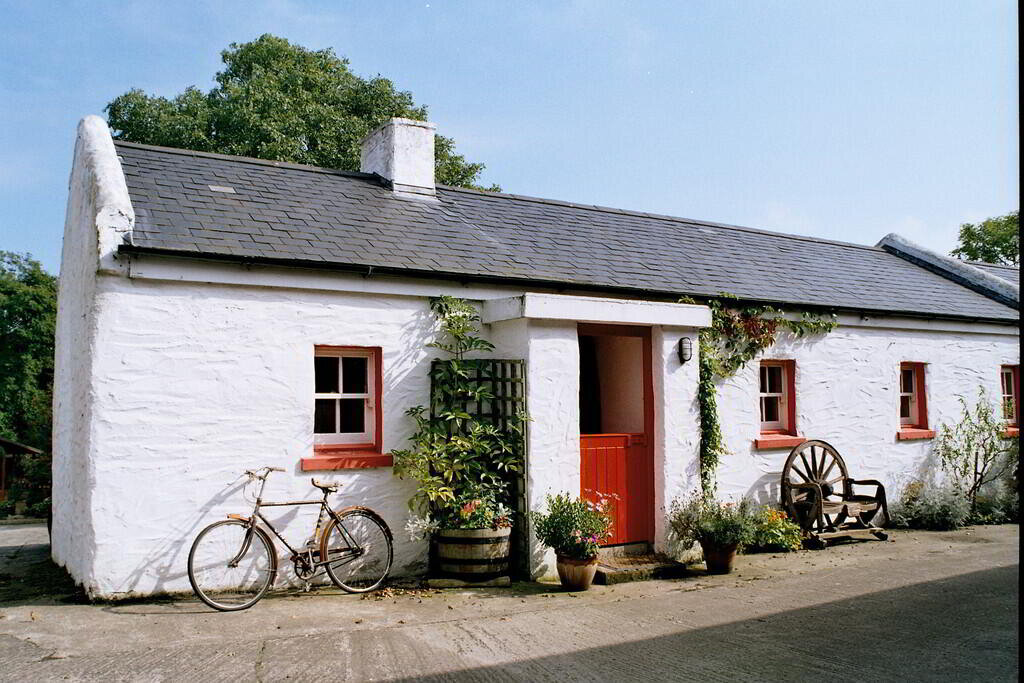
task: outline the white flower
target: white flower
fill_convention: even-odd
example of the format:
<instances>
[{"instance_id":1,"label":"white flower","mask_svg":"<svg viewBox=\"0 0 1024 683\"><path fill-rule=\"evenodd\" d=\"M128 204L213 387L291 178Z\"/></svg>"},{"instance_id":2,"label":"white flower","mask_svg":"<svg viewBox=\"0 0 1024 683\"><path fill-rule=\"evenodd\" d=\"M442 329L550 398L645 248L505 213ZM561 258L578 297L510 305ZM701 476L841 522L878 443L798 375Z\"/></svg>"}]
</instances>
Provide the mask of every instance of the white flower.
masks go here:
<instances>
[{"instance_id":1,"label":"white flower","mask_svg":"<svg viewBox=\"0 0 1024 683\"><path fill-rule=\"evenodd\" d=\"M420 541L439 529L439 524L428 517L411 516L405 525L405 528L409 535L411 541Z\"/></svg>"}]
</instances>

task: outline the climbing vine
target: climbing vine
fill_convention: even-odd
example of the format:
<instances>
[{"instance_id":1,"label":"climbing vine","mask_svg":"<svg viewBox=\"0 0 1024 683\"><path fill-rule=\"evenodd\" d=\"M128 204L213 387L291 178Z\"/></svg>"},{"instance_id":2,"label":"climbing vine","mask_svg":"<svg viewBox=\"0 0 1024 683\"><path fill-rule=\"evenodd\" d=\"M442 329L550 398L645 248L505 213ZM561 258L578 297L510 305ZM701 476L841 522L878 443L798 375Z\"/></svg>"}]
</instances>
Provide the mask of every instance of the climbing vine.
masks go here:
<instances>
[{"instance_id":1,"label":"climbing vine","mask_svg":"<svg viewBox=\"0 0 1024 683\"><path fill-rule=\"evenodd\" d=\"M712 311L712 326L701 331L699 339L699 364L698 397L701 426L700 459L700 476L702 488L706 495L714 495L716 486L715 475L720 457L726 453L718 412L716 380L730 377L765 350L775 344L779 331L785 331L796 337L826 334L838 325L834 315L826 316L804 311L797 316L770 305L741 305L735 296L725 293L704 302ZM690 297L682 297L681 303L699 303Z\"/></svg>"}]
</instances>

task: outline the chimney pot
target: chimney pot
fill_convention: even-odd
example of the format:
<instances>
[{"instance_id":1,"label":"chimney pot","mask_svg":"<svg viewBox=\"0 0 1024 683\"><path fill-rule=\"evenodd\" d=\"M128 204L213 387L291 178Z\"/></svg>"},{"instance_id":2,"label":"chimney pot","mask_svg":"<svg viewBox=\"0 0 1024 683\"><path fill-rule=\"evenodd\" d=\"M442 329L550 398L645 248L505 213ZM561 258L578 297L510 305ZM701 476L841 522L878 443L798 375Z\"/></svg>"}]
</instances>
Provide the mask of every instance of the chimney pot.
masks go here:
<instances>
[{"instance_id":1,"label":"chimney pot","mask_svg":"<svg viewBox=\"0 0 1024 683\"><path fill-rule=\"evenodd\" d=\"M403 118L392 118L369 134L362 142L361 157L361 171L378 174L392 183L393 190L396 194L426 198L435 197L434 165L434 137L436 127L433 123Z\"/></svg>"}]
</instances>

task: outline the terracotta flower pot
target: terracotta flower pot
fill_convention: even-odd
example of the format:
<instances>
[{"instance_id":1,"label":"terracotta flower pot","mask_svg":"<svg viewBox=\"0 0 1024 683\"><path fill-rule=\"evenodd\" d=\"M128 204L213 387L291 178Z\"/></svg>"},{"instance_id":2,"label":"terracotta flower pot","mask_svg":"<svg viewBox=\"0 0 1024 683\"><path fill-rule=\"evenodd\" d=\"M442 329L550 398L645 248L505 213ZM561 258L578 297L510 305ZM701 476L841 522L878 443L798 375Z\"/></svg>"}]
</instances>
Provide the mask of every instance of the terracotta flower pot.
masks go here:
<instances>
[{"instance_id":1,"label":"terracotta flower pot","mask_svg":"<svg viewBox=\"0 0 1024 683\"><path fill-rule=\"evenodd\" d=\"M700 541L708 573L713 574L726 574L731 572L739 544L721 545L713 545Z\"/></svg>"},{"instance_id":2,"label":"terracotta flower pot","mask_svg":"<svg viewBox=\"0 0 1024 683\"><path fill-rule=\"evenodd\" d=\"M568 591L580 591L587 590L592 583L596 572L598 561L598 557L580 560L557 555L557 560L556 564L561 584Z\"/></svg>"}]
</instances>

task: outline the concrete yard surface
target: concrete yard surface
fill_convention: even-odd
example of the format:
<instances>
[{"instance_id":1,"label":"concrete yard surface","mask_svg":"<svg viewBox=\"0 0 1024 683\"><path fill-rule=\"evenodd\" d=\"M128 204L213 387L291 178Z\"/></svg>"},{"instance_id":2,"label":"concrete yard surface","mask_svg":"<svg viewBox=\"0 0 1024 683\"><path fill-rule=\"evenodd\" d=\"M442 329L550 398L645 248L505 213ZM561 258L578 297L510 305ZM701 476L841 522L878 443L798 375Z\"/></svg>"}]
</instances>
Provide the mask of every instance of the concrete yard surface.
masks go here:
<instances>
[{"instance_id":1,"label":"concrete yard surface","mask_svg":"<svg viewBox=\"0 0 1024 683\"><path fill-rule=\"evenodd\" d=\"M0 680L209 681L245 680L628 681L673 680L722 681L1017 680L1018 669L1019 529L1015 524L950 532L894 532L890 542L866 541L792 554L741 556L732 576L707 576L697 569L683 579L595 587L586 593L564 593L554 584L514 584L509 588L445 590L398 588L362 598L330 589L274 594L244 613L219 614L192 599L85 605L48 560L45 526L0 526Z\"/></svg>"}]
</instances>

